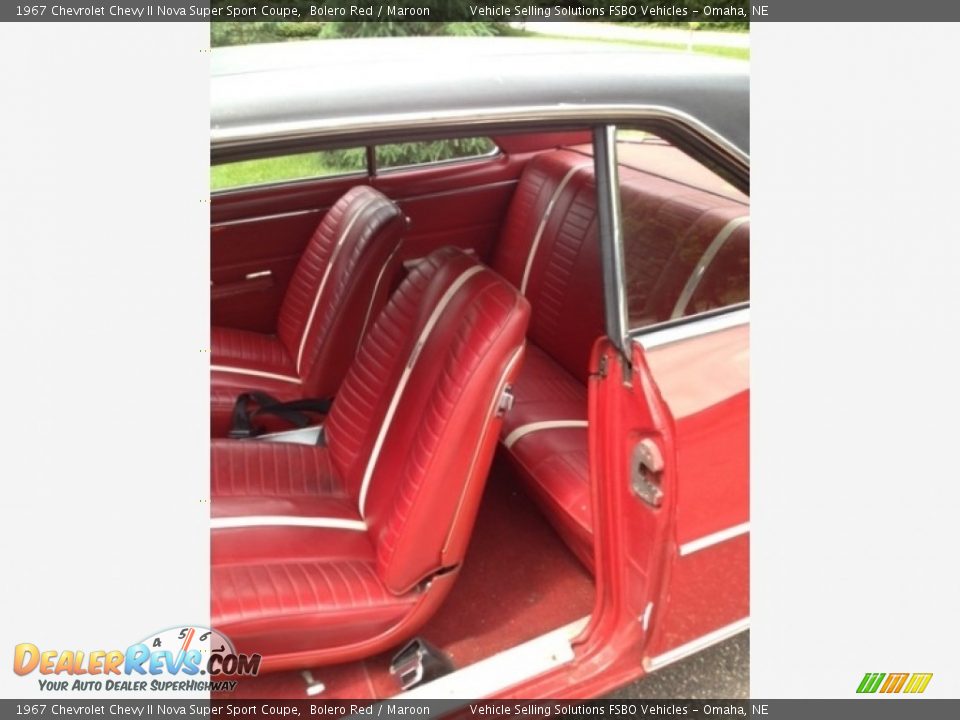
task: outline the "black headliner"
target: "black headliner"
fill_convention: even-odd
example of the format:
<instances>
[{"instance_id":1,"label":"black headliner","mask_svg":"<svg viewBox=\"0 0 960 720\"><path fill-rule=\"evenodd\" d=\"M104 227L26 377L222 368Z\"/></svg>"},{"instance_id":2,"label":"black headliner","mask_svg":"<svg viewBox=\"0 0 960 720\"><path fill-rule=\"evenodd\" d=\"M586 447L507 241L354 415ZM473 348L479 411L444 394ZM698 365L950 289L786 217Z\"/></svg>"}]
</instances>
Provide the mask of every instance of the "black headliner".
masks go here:
<instances>
[{"instance_id":1,"label":"black headliner","mask_svg":"<svg viewBox=\"0 0 960 720\"><path fill-rule=\"evenodd\" d=\"M684 52L646 51L618 44L511 38L390 38L382 39L310 41L221 48L212 51L211 129L236 130L257 126L263 129L284 123L356 118L398 113L417 114L531 106L624 105L651 105L679 110L699 120L748 155L749 151L749 63Z\"/></svg>"}]
</instances>

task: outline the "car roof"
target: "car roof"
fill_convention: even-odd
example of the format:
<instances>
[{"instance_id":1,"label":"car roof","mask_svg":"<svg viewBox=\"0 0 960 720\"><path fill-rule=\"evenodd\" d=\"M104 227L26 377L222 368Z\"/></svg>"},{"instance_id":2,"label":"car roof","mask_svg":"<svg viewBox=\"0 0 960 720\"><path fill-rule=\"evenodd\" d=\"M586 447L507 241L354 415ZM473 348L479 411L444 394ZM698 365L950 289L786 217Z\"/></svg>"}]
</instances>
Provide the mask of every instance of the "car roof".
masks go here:
<instances>
[{"instance_id":1,"label":"car roof","mask_svg":"<svg viewBox=\"0 0 960 720\"><path fill-rule=\"evenodd\" d=\"M211 130L223 130L325 120L349 120L398 113L427 115L444 112L545 106L636 105L666 107L692 116L744 152L749 154L749 63L694 53L640 49L623 44L522 38L419 37L308 41L216 48L211 57Z\"/></svg>"}]
</instances>

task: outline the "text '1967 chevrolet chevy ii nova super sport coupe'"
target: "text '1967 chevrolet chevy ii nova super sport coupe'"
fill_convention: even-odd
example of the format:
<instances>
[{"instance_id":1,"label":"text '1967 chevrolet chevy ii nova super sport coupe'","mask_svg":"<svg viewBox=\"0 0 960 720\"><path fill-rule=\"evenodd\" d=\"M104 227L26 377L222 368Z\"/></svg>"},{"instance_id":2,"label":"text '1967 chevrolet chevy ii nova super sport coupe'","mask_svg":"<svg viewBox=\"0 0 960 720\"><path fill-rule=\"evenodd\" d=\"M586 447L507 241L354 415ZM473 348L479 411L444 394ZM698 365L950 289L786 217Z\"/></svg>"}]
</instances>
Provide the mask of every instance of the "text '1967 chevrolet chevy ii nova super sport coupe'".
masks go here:
<instances>
[{"instance_id":1,"label":"text '1967 chevrolet chevy ii nova super sport coupe'","mask_svg":"<svg viewBox=\"0 0 960 720\"><path fill-rule=\"evenodd\" d=\"M211 107L211 434L211 623L241 652L261 655L260 674L240 682L230 698L595 697L746 629L749 621L749 83L746 63L704 56L542 40L432 38L301 42L216 49L212 54Z\"/></svg>"}]
</instances>

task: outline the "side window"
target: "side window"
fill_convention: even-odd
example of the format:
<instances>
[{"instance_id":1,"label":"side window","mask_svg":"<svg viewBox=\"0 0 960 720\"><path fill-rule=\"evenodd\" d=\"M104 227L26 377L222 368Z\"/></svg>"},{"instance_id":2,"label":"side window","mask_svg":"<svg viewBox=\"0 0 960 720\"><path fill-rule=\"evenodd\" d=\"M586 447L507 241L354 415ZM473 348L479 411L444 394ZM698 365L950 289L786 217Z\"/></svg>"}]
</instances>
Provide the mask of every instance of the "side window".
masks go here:
<instances>
[{"instance_id":1,"label":"side window","mask_svg":"<svg viewBox=\"0 0 960 720\"><path fill-rule=\"evenodd\" d=\"M211 166L210 186L212 191L283 182L366 172L366 159L364 147L342 150L318 151L221 164Z\"/></svg>"},{"instance_id":2,"label":"side window","mask_svg":"<svg viewBox=\"0 0 960 720\"><path fill-rule=\"evenodd\" d=\"M490 138L480 137L459 139L400 143L380 145L375 148L377 170L414 166L455 160L486 157L494 154L499 150Z\"/></svg>"},{"instance_id":3,"label":"side window","mask_svg":"<svg viewBox=\"0 0 960 720\"><path fill-rule=\"evenodd\" d=\"M635 130L618 130L617 144L630 329L639 329L749 301L749 197L697 161L659 137Z\"/></svg>"},{"instance_id":4,"label":"side window","mask_svg":"<svg viewBox=\"0 0 960 720\"><path fill-rule=\"evenodd\" d=\"M367 147L352 148L302 153L215 165L211 167L210 190L214 191L351 174L367 173ZM374 154L377 170L387 170L457 160L491 157L500 151L489 137L468 138L375 145Z\"/></svg>"}]
</instances>

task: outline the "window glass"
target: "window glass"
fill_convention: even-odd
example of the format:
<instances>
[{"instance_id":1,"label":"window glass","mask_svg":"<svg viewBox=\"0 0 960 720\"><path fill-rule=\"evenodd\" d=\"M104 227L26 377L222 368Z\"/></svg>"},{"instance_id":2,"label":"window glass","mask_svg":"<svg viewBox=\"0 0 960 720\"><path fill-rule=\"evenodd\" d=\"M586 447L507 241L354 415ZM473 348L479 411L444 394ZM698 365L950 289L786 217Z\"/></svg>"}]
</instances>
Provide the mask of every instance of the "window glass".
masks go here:
<instances>
[{"instance_id":1,"label":"window glass","mask_svg":"<svg viewBox=\"0 0 960 720\"><path fill-rule=\"evenodd\" d=\"M366 171L366 156L364 147L338 150L319 151L221 164L211 166L211 191L248 186L333 176Z\"/></svg>"},{"instance_id":2,"label":"window glass","mask_svg":"<svg viewBox=\"0 0 960 720\"><path fill-rule=\"evenodd\" d=\"M377 169L384 169L441 162L449 160L489 156L497 150L496 145L487 137L470 138L388 144L377 146L375 150Z\"/></svg>"},{"instance_id":3,"label":"window glass","mask_svg":"<svg viewBox=\"0 0 960 720\"><path fill-rule=\"evenodd\" d=\"M618 130L618 155L628 308L631 329L637 329L749 301L749 197L703 165L659 137L636 130Z\"/></svg>"}]
</instances>

